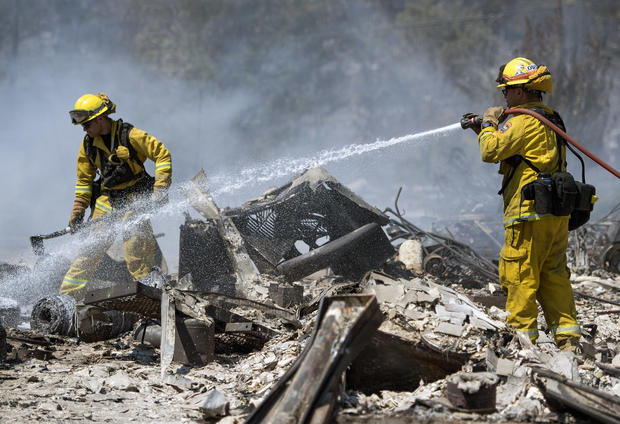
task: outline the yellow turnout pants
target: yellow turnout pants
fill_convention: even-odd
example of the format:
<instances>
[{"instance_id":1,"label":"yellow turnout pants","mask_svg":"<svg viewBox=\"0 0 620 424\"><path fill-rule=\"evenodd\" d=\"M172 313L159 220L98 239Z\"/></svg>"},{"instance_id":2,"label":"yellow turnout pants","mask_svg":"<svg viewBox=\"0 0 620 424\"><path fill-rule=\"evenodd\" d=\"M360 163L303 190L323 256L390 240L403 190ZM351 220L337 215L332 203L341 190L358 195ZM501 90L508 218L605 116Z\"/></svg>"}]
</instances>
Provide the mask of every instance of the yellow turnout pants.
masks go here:
<instances>
[{"instance_id":1,"label":"yellow turnout pants","mask_svg":"<svg viewBox=\"0 0 620 424\"><path fill-rule=\"evenodd\" d=\"M538 312L536 301L541 305L547 325L553 334L557 345L571 338L580 339L580 326L576 319L576 310L570 280L570 272L567 267L566 252L568 241L568 217L549 216L541 220L517 223L505 229L505 241L500 254L499 273L501 286L507 294L506 310L510 313L506 321L518 330L528 335L533 342L538 338L537 316Z\"/></svg>"},{"instance_id":2,"label":"yellow turnout pants","mask_svg":"<svg viewBox=\"0 0 620 424\"><path fill-rule=\"evenodd\" d=\"M82 298L87 285L97 268L104 255L116 238L116 231L109 229L110 225L119 224L115 222L94 224L89 235L90 243L74 261L65 276L59 290L60 294L65 294L73 296L78 300ZM122 215L122 228L124 252L128 270L134 279L138 280L146 275L155 264L155 249L156 243L154 238L151 224L149 220L143 220L138 223L127 224L134 214L133 210L129 210ZM100 196L97 200L92 219L98 219L111 213L113 209L107 196Z\"/></svg>"}]
</instances>

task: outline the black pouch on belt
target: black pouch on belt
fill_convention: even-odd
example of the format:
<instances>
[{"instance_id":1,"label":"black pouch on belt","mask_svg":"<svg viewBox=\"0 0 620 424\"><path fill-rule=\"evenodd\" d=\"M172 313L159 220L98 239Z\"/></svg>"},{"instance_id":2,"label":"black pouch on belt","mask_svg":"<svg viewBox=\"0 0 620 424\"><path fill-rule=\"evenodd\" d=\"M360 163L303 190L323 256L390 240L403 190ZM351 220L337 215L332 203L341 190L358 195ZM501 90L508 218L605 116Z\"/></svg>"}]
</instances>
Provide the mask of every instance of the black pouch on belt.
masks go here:
<instances>
[{"instance_id":1,"label":"black pouch on belt","mask_svg":"<svg viewBox=\"0 0 620 424\"><path fill-rule=\"evenodd\" d=\"M569 220L569 231L571 231L578 228L589 221L591 212L594 205L593 201L596 193L595 187L589 184L578 182L576 182L579 194L573 211Z\"/></svg>"},{"instance_id":2,"label":"black pouch on belt","mask_svg":"<svg viewBox=\"0 0 620 424\"><path fill-rule=\"evenodd\" d=\"M558 216L567 216L571 214L575 207L579 193L576 182L571 174L567 172L556 172L551 175L555 191L554 208L553 215Z\"/></svg>"},{"instance_id":3,"label":"black pouch on belt","mask_svg":"<svg viewBox=\"0 0 620 424\"><path fill-rule=\"evenodd\" d=\"M537 179L523 186L521 194L522 200L533 200L536 213L540 215L552 214L554 211L554 188L553 179L551 178L551 174L545 173L539 173Z\"/></svg>"}]
</instances>

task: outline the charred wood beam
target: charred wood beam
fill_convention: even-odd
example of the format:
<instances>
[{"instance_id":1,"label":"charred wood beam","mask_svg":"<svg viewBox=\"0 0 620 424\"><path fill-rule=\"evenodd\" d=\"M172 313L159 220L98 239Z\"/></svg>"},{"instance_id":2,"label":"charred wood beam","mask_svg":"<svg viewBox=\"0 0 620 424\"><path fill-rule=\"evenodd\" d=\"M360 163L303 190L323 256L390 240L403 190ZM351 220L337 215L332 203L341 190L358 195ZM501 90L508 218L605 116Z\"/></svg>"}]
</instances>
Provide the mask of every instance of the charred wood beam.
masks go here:
<instances>
[{"instance_id":1,"label":"charred wood beam","mask_svg":"<svg viewBox=\"0 0 620 424\"><path fill-rule=\"evenodd\" d=\"M374 295L351 295L326 298L322 301L313 333L304 350L297 360L274 387L271 392L247 420L248 424L267 422L276 423L298 423L323 422L321 417L325 417L331 409L337 397L335 391L341 374L367 343L382 321L382 316Z\"/></svg>"},{"instance_id":2,"label":"charred wood beam","mask_svg":"<svg viewBox=\"0 0 620 424\"><path fill-rule=\"evenodd\" d=\"M620 419L618 413L620 410L620 398L611 394L603 392L582 384L572 381L561 375L544 368L536 367L531 367L533 371L539 379L544 395L554 402L572 410L577 411L599 422L610 424L620 424Z\"/></svg>"},{"instance_id":3,"label":"charred wood beam","mask_svg":"<svg viewBox=\"0 0 620 424\"><path fill-rule=\"evenodd\" d=\"M617 378L620 378L620 368L615 366L603 363L597 361L597 362L594 363L601 369L607 373Z\"/></svg>"}]
</instances>

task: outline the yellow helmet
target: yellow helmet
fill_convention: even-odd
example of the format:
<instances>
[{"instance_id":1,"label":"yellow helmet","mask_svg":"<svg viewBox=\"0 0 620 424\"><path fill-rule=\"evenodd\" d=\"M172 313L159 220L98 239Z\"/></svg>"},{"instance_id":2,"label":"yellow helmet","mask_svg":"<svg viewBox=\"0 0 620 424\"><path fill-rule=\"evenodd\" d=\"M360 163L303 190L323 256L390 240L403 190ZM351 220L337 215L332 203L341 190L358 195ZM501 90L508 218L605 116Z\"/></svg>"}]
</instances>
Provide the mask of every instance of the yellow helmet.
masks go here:
<instances>
[{"instance_id":1,"label":"yellow helmet","mask_svg":"<svg viewBox=\"0 0 620 424\"><path fill-rule=\"evenodd\" d=\"M111 102L107 95L103 93L99 93L96 95L90 94L86 94L80 97L76 102L73 110L69 111L71 120L74 125L83 124L95 118L104 114L115 113L115 104Z\"/></svg>"},{"instance_id":2,"label":"yellow helmet","mask_svg":"<svg viewBox=\"0 0 620 424\"><path fill-rule=\"evenodd\" d=\"M517 57L506 64L500 67L499 73L496 82L498 82L498 87L503 87L513 85L522 85L528 89L537 91L548 92L552 92L552 77L547 67L543 65L539 66L527 58Z\"/></svg>"}]
</instances>

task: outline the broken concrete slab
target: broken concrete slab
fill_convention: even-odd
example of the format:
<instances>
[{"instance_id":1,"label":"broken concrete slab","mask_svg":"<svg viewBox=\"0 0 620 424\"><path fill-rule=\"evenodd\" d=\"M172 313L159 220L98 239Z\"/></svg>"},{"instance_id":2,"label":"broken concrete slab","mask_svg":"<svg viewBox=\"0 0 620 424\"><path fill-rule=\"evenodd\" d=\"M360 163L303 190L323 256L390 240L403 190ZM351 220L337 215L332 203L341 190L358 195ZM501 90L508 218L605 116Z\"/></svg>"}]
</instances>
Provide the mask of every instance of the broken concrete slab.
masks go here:
<instances>
[{"instance_id":1,"label":"broken concrete slab","mask_svg":"<svg viewBox=\"0 0 620 424\"><path fill-rule=\"evenodd\" d=\"M462 325L457 325L445 322L441 322L435 329L435 332L449 335L457 337L461 337L463 333L464 329Z\"/></svg>"},{"instance_id":2,"label":"broken concrete slab","mask_svg":"<svg viewBox=\"0 0 620 424\"><path fill-rule=\"evenodd\" d=\"M499 358L497 362L496 371L494 372L498 375L503 376L509 376L513 374L516 365L514 361L507 359L503 358Z\"/></svg>"},{"instance_id":3,"label":"broken concrete slab","mask_svg":"<svg viewBox=\"0 0 620 424\"><path fill-rule=\"evenodd\" d=\"M410 308L408 307L404 312L407 317L413 320L421 320L425 318L426 314L414 308Z\"/></svg>"},{"instance_id":4,"label":"broken concrete slab","mask_svg":"<svg viewBox=\"0 0 620 424\"><path fill-rule=\"evenodd\" d=\"M403 299L405 292L403 287L398 285L391 285L389 286L377 284L370 289L370 293L374 291L374 293L377 297L377 301L380 303L384 303L386 302L396 304L406 304L405 299Z\"/></svg>"},{"instance_id":5,"label":"broken concrete slab","mask_svg":"<svg viewBox=\"0 0 620 424\"><path fill-rule=\"evenodd\" d=\"M467 317L467 314L457 310L455 311L449 309L450 305L444 306L438 303L435 307L435 312L438 319L444 321L448 321L452 324L456 325L461 326Z\"/></svg>"},{"instance_id":6,"label":"broken concrete slab","mask_svg":"<svg viewBox=\"0 0 620 424\"><path fill-rule=\"evenodd\" d=\"M199 407L200 411L203 413L205 418L212 418L223 417L229 414L230 403L224 394L216 389L212 389L206 393L204 400Z\"/></svg>"},{"instance_id":7,"label":"broken concrete slab","mask_svg":"<svg viewBox=\"0 0 620 424\"><path fill-rule=\"evenodd\" d=\"M550 362L551 364L551 370L573 381L577 382L581 381L579 374L578 366L577 361L573 352L567 351L562 351L557 354L553 356Z\"/></svg>"},{"instance_id":8,"label":"broken concrete slab","mask_svg":"<svg viewBox=\"0 0 620 424\"><path fill-rule=\"evenodd\" d=\"M516 400L522 396L527 387L529 381L529 377L518 377L511 375L506 377L506 382L497 386L496 391L496 406L499 411L502 411L509 406L514 404Z\"/></svg>"},{"instance_id":9,"label":"broken concrete slab","mask_svg":"<svg viewBox=\"0 0 620 424\"><path fill-rule=\"evenodd\" d=\"M114 389L125 391L135 392L139 392L138 384L125 372L120 370L115 373L109 377L104 380L103 384L107 387Z\"/></svg>"}]
</instances>

